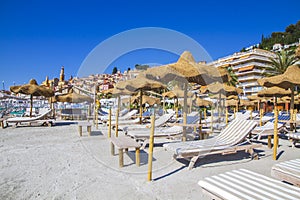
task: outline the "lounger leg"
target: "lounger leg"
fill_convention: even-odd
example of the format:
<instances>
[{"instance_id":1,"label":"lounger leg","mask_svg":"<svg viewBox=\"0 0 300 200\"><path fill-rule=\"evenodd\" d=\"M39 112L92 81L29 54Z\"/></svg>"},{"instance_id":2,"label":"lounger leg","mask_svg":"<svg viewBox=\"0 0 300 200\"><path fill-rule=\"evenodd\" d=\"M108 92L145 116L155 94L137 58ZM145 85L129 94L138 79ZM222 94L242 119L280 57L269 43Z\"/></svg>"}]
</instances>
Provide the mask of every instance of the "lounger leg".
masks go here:
<instances>
[{"instance_id":1,"label":"lounger leg","mask_svg":"<svg viewBox=\"0 0 300 200\"><path fill-rule=\"evenodd\" d=\"M111 155L113 155L114 157L115 153L115 148L113 143L111 141Z\"/></svg>"},{"instance_id":2,"label":"lounger leg","mask_svg":"<svg viewBox=\"0 0 300 200\"><path fill-rule=\"evenodd\" d=\"M87 126L87 130L90 137L91 135L91 126Z\"/></svg>"},{"instance_id":3,"label":"lounger leg","mask_svg":"<svg viewBox=\"0 0 300 200\"><path fill-rule=\"evenodd\" d=\"M79 135L81 138L82 134L82 126L78 126L79 130Z\"/></svg>"},{"instance_id":4,"label":"lounger leg","mask_svg":"<svg viewBox=\"0 0 300 200\"><path fill-rule=\"evenodd\" d=\"M270 148L272 148L271 139L272 141L272 136L270 135L268 135L268 148L272 149Z\"/></svg>"},{"instance_id":5,"label":"lounger leg","mask_svg":"<svg viewBox=\"0 0 300 200\"><path fill-rule=\"evenodd\" d=\"M247 151L250 153L252 161L253 160L258 160L259 158L258 154L255 152L254 151L252 148Z\"/></svg>"},{"instance_id":6,"label":"lounger leg","mask_svg":"<svg viewBox=\"0 0 300 200\"><path fill-rule=\"evenodd\" d=\"M147 138L143 143L142 147L141 148L141 149L145 149L146 145L149 144L149 140Z\"/></svg>"},{"instance_id":7,"label":"lounger leg","mask_svg":"<svg viewBox=\"0 0 300 200\"><path fill-rule=\"evenodd\" d=\"M190 171L194 166L199 157L200 156L194 156L193 158L192 156L192 160L191 158L188 168Z\"/></svg>"},{"instance_id":8,"label":"lounger leg","mask_svg":"<svg viewBox=\"0 0 300 200\"><path fill-rule=\"evenodd\" d=\"M136 148L136 154L135 152L136 156L136 165L139 166L140 166L140 148Z\"/></svg>"},{"instance_id":9,"label":"lounger leg","mask_svg":"<svg viewBox=\"0 0 300 200\"><path fill-rule=\"evenodd\" d=\"M123 162L124 164L123 153L123 149L120 148L119 151L119 166L121 169L124 165Z\"/></svg>"}]
</instances>

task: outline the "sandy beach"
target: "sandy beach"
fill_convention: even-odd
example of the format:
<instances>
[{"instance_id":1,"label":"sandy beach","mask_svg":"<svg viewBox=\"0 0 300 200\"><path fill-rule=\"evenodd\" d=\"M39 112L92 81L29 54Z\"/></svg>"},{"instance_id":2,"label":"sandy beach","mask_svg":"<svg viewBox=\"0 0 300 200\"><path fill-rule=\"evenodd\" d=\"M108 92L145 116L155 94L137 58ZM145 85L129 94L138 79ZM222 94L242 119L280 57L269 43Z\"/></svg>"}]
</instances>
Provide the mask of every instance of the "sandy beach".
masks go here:
<instances>
[{"instance_id":1,"label":"sandy beach","mask_svg":"<svg viewBox=\"0 0 300 200\"><path fill-rule=\"evenodd\" d=\"M276 162L272 158L272 150L265 144L257 151L260 155L260 160L251 160L248 154L241 152L237 154L221 156L222 155L208 156L198 161L194 169L188 170L186 161L180 161L172 159L172 154L164 150L161 144L154 147L153 162L153 181L147 182L148 156L148 149L141 151L141 167L135 165L134 150L130 149L128 154L124 154L124 167L119 169L118 155L112 156L110 152L110 141L107 137L107 128L100 125L98 130L92 126L92 135L89 137L85 129L83 129L83 136L79 137L77 125L73 122L57 121L54 127L8 127L0 130L0 150L1 154L0 167L0 199L210 199L210 197L203 194L197 182L205 177L234 169L245 168L270 177L272 166L276 163L292 159L299 158L299 148L292 148L290 142L285 139L280 139L279 158Z\"/></svg>"}]
</instances>

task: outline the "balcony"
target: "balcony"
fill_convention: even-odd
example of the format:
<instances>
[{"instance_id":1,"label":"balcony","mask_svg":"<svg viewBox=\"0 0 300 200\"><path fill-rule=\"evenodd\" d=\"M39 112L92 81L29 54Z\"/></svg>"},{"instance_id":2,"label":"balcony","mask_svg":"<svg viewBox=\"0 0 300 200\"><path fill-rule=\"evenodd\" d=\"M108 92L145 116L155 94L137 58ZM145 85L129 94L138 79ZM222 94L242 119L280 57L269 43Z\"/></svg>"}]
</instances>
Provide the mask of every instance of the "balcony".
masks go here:
<instances>
[{"instance_id":1,"label":"balcony","mask_svg":"<svg viewBox=\"0 0 300 200\"><path fill-rule=\"evenodd\" d=\"M267 64L259 62L258 62L252 61L254 62L250 62L242 64L237 65L233 67L233 70L237 70L244 67L251 66L256 66L264 68L270 68L271 66Z\"/></svg>"},{"instance_id":2,"label":"balcony","mask_svg":"<svg viewBox=\"0 0 300 200\"><path fill-rule=\"evenodd\" d=\"M260 79L263 77L261 76L255 75L252 75L248 76L244 76L238 77L238 80L240 81L255 80Z\"/></svg>"},{"instance_id":3,"label":"balcony","mask_svg":"<svg viewBox=\"0 0 300 200\"><path fill-rule=\"evenodd\" d=\"M259 86L259 85L256 81L254 82L248 82L240 83L239 82L238 87L244 88L243 87L258 86Z\"/></svg>"}]
</instances>

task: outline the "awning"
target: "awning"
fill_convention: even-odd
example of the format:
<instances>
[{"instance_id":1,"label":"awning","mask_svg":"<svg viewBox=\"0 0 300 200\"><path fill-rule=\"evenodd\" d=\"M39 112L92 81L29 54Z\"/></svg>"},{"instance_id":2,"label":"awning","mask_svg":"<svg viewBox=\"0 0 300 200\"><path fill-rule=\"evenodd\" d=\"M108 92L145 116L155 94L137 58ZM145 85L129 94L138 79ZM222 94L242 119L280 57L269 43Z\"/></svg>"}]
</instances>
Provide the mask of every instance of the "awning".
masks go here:
<instances>
[{"instance_id":1,"label":"awning","mask_svg":"<svg viewBox=\"0 0 300 200\"><path fill-rule=\"evenodd\" d=\"M253 70L255 66L253 65L251 66L243 67L238 69L238 72L241 72Z\"/></svg>"},{"instance_id":2,"label":"awning","mask_svg":"<svg viewBox=\"0 0 300 200\"><path fill-rule=\"evenodd\" d=\"M244 56L239 57L239 59L245 59L251 56L248 54L246 55L242 55Z\"/></svg>"}]
</instances>

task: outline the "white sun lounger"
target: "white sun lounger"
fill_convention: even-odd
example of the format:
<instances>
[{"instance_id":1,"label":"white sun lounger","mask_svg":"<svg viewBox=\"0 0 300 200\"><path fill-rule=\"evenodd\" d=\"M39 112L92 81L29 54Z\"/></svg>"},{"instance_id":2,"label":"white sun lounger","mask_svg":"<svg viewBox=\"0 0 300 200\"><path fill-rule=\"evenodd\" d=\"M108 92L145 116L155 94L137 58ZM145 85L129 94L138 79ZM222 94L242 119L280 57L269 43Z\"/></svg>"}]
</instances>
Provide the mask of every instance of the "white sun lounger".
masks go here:
<instances>
[{"instance_id":1,"label":"white sun lounger","mask_svg":"<svg viewBox=\"0 0 300 200\"><path fill-rule=\"evenodd\" d=\"M134 109L135 110L130 110L132 111L128 112L122 116L119 117L119 120L127 120L131 118L132 117L137 114L138 110ZM106 122L108 121L109 116L101 116L100 119L101 121ZM115 121L115 116L112 116L111 118L112 122Z\"/></svg>"},{"instance_id":2,"label":"white sun lounger","mask_svg":"<svg viewBox=\"0 0 300 200\"><path fill-rule=\"evenodd\" d=\"M252 157L256 156L253 149L262 145L258 144L249 144L245 145L241 143L246 139L246 137L257 124L256 122L248 120L239 120L235 119L224 129L222 130L220 134L212 138L196 141L178 142L174 143L164 144L165 150L174 152L174 158L181 158L188 159L192 158L189 165L189 169L193 168L194 165L198 158L208 155L217 154L223 154L237 153L237 151L243 150L250 153Z\"/></svg>"},{"instance_id":3,"label":"white sun lounger","mask_svg":"<svg viewBox=\"0 0 300 200\"><path fill-rule=\"evenodd\" d=\"M132 130L147 129L151 128L151 124L147 124L133 125L128 126L128 123L127 126L121 127L119 125L119 128L126 132ZM159 127L164 125L167 121L171 119L174 114L165 114L161 116L155 120L155 127Z\"/></svg>"},{"instance_id":4,"label":"white sun lounger","mask_svg":"<svg viewBox=\"0 0 300 200\"><path fill-rule=\"evenodd\" d=\"M50 126L54 125L54 120L52 119L47 119L47 115L51 113L52 109L48 108L47 109L43 109L37 116L33 117L20 117L8 118L6 121L7 124L14 123L16 127L19 124L23 123L27 123L31 124L33 123L48 124L46 125Z\"/></svg>"},{"instance_id":5,"label":"white sun lounger","mask_svg":"<svg viewBox=\"0 0 300 200\"><path fill-rule=\"evenodd\" d=\"M286 134L288 137L290 141L291 139L292 145L292 147L295 147L296 143L299 143L300 141L300 133L298 132L290 132Z\"/></svg>"},{"instance_id":6,"label":"white sun lounger","mask_svg":"<svg viewBox=\"0 0 300 200\"><path fill-rule=\"evenodd\" d=\"M272 167L271 174L274 177L282 181L284 181L300 187L300 159L293 159L295 160L291 160L283 162L276 164Z\"/></svg>"},{"instance_id":7,"label":"white sun lounger","mask_svg":"<svg viewBox=\"0 0 300 200\"><path fill-rule=\"evenodd\" d=\"M267 123L262 126L258 127L260 126L255 127L251 132L251 134L258 135L258 138L256 139L260 140L262 136L266 136L273 135L274 133L274 122L268 121ZM277 125L277 129L279 132L283 131L287 132L288 131L285 126L285 123L278 123Z\"/></svg>"},{"instance_id":8,"label":"white sun lounger","mask_svg":"<svg viewBox=\"0 0 300 200\"><path fill-rule=\"evenodd\" d=\"M208 177L204 178L204 180L200 180L198 183L204 192L209 194L212 198L216 199L233 200L256 200L260 199L265 200L293 200L300 199L300 188L290 185L266 176L244 169L239 169Z\"/></svg>"},{"instance_id":9,"label":"white sun lounger","mask_svg":"<svg viewBox=\"0 0 300 200\"><path fill-rule=\"evenodd\" d=\"M177 136L178 136L182 135L183 131L183 126L177 125L173 125L175 126L167 127L161 127L155 128L154 133L154 137L157 138L162 138L171 139ZM137 140L142 141L143 141L143 148L149 143L150 133L150 128L148 129L140 130L129 130L127 133L127 135ZM199 120L199 116L188 116L187 119L187 124L194 124L198 122Z\"/></svg>"}]
</instances>

